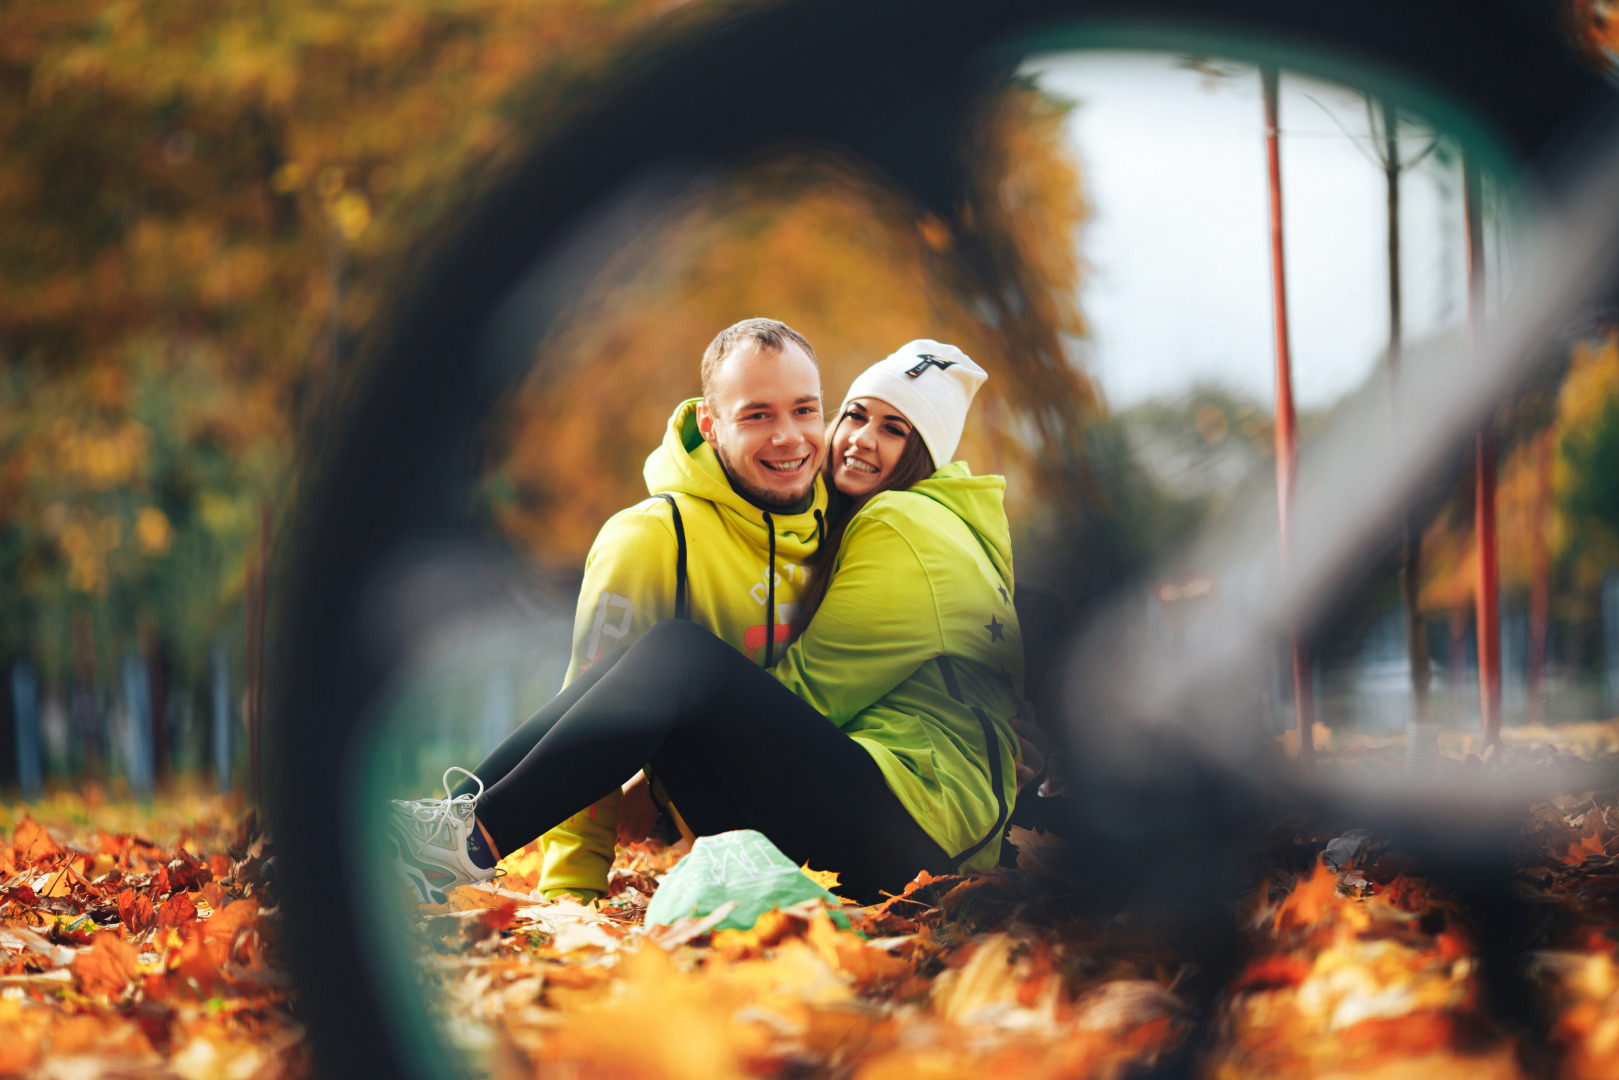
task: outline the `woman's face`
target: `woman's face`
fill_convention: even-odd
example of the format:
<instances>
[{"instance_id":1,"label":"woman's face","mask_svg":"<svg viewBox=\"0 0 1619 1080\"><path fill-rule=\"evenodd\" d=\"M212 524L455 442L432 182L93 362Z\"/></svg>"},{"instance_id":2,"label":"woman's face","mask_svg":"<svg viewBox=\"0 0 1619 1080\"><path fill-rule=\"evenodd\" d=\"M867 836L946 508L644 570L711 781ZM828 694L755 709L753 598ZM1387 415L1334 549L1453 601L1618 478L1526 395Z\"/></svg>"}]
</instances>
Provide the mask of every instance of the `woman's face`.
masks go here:
<instances>
[{"instance_id":1,"label":"woman's face","mask_svg":"<svg viewBox=\"0 0 1619 1080\"><path fill-rule=\"evenodd\" d=\"M851 400L835 425L829 448L833 484L838 490L851 497L860 497L878 488L891 473L900 458L912 429L910 422L893 407L881 399L866 397Z\"/></svg>"}]
</instances>

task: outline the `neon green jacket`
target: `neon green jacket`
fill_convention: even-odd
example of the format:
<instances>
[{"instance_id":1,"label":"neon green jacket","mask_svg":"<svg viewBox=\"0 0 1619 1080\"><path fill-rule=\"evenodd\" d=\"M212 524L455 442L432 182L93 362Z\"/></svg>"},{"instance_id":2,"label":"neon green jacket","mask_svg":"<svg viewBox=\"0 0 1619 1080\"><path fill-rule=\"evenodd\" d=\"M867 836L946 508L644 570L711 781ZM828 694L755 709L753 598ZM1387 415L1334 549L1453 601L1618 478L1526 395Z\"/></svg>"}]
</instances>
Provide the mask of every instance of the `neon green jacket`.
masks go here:
<instances>
[{"instance_id":1,"label":"neon green jacket","mask_svg":"<svg viewBox=\"0 0 1619 1080\"><path fill-rule=\"evenodd\" d=\"M773 674L870 752L894 792L923 828L953 857L970 852L963 869L988 869L998 861L1001 805L988 762L998 757L1006 813L1015 795L1015 743L1008 722L1021 706L1022 644L1012 600L1012 562L1002 477L972 477L964 464L955 462L907 491L886 492L872 499L848 525L827 594L802 639L787 646ZM648 490L678 492L687 536L691 618L750 656L760 656L764 630L758 614L768 598L764 573L768 540L763 514L732 491L711 450L696 433L693 401L677 409L661 447L647 461ZM655 497L610 519L589 552L577 616L571 680L592 661L674 614L675 542L668 506ZM546 835L542 889L587 894L604 891L613 854L619 797L613 794ZM777 550L777 639L783 642L804 577L801 565L817 540L812 512L825 504L818 486L814 505L802 515L774 518Z\"/></svg>"},{"instance_id":2,"label":"neon green jacket","mask_svg":"<svg viewBox=\"0 0 1619 1080\"><path fill-rule=\"evenodd\" d=\"M792 643L773 673L792 691L840 727L872 755L892 789L921 827L953 857L971 853L960 865L967 870L989 869L997 863L1005 813L1015 799L1015 740L1008 721L1020 711L1024 678L1021 636L1012 601L1012 559L1002 476L973 477L963 462L956 461L907 490L885 492L873 498L848 525L826 596L801 638Z\"/></svg>"},{"instance_id":3,"label":"neon green jacket","mask_svg":"<svg viewBox=\"0 0 1619 1080\"><path fill-rule=\"evenodd\" d=\"M796 603L807 579L802 564L819 542L816 512L826 508L825 489L817 478L812 504L801 514L766 514L733 491L713 450L697 431L694 399L683 403L672 414L661 445L648 458L643 472L649 493L675 492L686 538L690 618L763 665L768 650L778 660L786 644ZM669 504L654 496L612 517L601 529L587 556L574 629L572 659L565 682L569 682L606 652L632 643L656 623L675 617L677 545ZM566 891L585 895L604 892L613 857L620 796L614 793L545 834L541 887L549 894ZM773 526L775 559L773 576L768 566ZM774 585L775 618L765 618Z\"/></svg>"}]
</instances>

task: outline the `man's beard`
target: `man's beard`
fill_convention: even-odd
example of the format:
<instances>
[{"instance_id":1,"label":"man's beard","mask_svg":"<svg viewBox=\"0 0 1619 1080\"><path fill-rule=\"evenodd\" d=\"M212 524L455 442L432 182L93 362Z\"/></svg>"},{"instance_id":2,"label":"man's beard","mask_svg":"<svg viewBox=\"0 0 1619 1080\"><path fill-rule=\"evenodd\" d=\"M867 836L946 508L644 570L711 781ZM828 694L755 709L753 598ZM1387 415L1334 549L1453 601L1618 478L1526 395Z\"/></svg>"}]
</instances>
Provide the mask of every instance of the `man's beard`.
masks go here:
<instances>
[{"instance_id":1,"label":"man's beard","mask_svg":"<svg viewBox=\"0 0 1619 1080\"><path fill-rule=\"evenodd\" d=\"M749 502L762 510L773 512L801 512L813 494L815 474L811 475L810 481L804 490L790 497L779 493L759 488L745 481L731 464L726 451L722 447L715 445L716 455L732 488Z\"/></svg>"}]
</instances>

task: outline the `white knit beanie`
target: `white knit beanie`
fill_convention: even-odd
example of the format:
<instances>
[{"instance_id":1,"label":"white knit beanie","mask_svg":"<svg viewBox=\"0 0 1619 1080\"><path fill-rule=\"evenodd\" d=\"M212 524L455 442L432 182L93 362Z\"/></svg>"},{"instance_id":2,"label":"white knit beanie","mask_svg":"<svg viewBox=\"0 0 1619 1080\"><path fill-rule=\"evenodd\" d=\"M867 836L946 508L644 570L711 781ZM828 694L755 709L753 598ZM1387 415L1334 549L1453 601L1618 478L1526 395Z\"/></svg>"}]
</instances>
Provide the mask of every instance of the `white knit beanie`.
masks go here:
<instances>
[{"instance_id":1,"label":"white knit beanie","mask_svg":"<svg viewBox=\"0 0 1619 1080\"><path fill-rule=\"evenodd\" d=\"M854 398L877 397L898 409L920 434L937 468L952 461L962 433L968 409L980 385L987 379L987 373L957 347L926 338L913 341L866 370L853 381L839 410L840 418Z\"/></svg>"}]
</instances>

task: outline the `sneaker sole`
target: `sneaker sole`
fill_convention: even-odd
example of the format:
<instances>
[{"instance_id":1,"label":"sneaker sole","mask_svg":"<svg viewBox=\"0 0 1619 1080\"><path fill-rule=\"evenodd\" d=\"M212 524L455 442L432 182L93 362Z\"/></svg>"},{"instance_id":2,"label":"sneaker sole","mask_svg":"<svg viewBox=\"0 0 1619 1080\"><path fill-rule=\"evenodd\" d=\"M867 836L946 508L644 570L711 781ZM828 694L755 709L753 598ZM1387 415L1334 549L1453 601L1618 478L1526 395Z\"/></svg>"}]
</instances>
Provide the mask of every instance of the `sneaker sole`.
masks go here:
<instances>
[{"instance_id":1,"label":"sneaker sole","mask_svg":"<svg viewBox=\"0 0 1619 1080\"><path fill-rule=\"evenodd\" d=\"M426 867L411 856L404 837L389 822L389 836L394 848L392 861L396 871L404 881L416 891L422 903L443 904L448 902L447 893L431 884L425 872Z\"/></svg>"}]
</instances>

